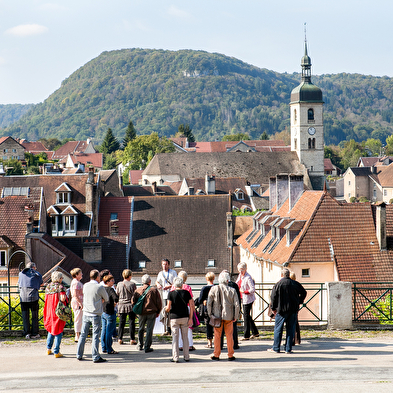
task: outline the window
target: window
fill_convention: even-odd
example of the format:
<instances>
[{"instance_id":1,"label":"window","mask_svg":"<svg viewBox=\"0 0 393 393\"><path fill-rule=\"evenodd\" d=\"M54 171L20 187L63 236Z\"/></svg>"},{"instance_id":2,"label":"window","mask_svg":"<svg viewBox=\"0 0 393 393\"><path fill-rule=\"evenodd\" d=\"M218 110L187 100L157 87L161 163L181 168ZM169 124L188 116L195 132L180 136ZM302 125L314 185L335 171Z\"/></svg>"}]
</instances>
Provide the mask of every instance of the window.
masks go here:
<instances>
[{"instance_id":1,"label":"window","mask_svg":"<svg viewBox=\"0 0 393 393\"><path fill-rule=\"evenodd\" d=\"M110 216L110 220L117 220L118 218L118 213L111 213Z\"/></svg>"},{"instance_id":2,"label":"window","mask_svg":"<svg viewBox=\"0 0 393 393\"><path fill-rule=\"evenodd\" d=\"M146 261L139 261L139 268L143 269L146 268Z\"/></svg>"},{"instance_id":3,"label":"window","mask_svg":"<svg viewBox=\"0 0 393 393\"><path fill-rule=\"evenodd\" d=\"M310 168L311 173L313 170L314 172L314 167L312 165Z\"/></svg>"},{"instance_id":4,"label":"window","mask_svg":"<svg viewBox=\"0 0 393 393\"><path fill-rule=\"evenodd\" d=\"M7 283L0 283L0 294L6 295L8 292L8 290Z\"/></svg>"},{"instance_id":5,"label":"window","mask_svg":"<svg viewBox=\"0 0 393 393\"><path fill-rule=\"evenodd\" d=\"M348 186L352 185L351 184L351 181L348 181Z\"/></svg>"},{"instance_id":6,"label":"window","mask_svg":"<svg viewBox=\"0 0 393 393\"><path fill-rule=\"evenodd\" d=\"M8 153L8 149L4 149L4 153Z\"/></svg>"},{"instance_id":7,"label":"window","mask_svg":"<svg viewBox=\"0 0 393 393\"><path fill-rule=\"evenodd\" d=\"M7 266L6 255L6 251L2 250L1 252L0 250L0 268L5 268Z\"/></svg>"},{"instance_id":8,"label":"window","mask_svg":"<svg viewBox=\"0 0 393 393\"><path fill-rule=\"evenodd\" d=\"M309 110L308 108L308 121L314 121L314 111L311 107Z\"/></svg>"},{"instance_id":9,"label":"window","mask_svg":"<svg viewBox=\"0 0 393 393\"><path fill-rule=\"evenodd\" d=\"M297 138L295 138L294 141L294 149L297 150Z\"/></svg>"},{"instance_id":10,"label":"window","mask_svg":"<svg viewBox=\"0 0 393 393\"><path fill-rule=\"evenodd\" d=\"M70 193L68 192L58 192L57 195L57 204L69 204L70 202Z\"/></svg>"},{"instance_id":11,"label":"window","mask_svg":"<svg viewBox=\"0 0 393 393\"><path fill-rule=\"evenodd\" d=\"M308 268L304 268L306 269L302 269L302 277L310 277L310 269Z\"/></svg>"},{"instance_id":12,"label":"window","mask_svg":"<svg viewBox=\"0 0 393 393\"><path fill-rule=\"evenodd\" d=\"M315 138L308 138L308 149L315 149Z\"/></svg>"},{"instance_id":13,"label":"window","mask_svg":"<svg viewBox=\"0 0 393 393\"><path fill-rule=\"evenodd\" d=\"M215 267L215 260L213 259L209 259L207 265L209 267Z\"/></svg>"},{"instance_id":14,"label":"window","mask_svg":"<svg viewBox=\"0 0 393 393\"><path fill-rule=\"evenodd\" d=\"M294 113L294 122L298 121L297 120L297 112L295 108Z\"/></svg>"},{"instance_id":15,"label":"window","mask_svg":"<svg viewBox=\"0 0 393 393\"><path fill-rule=\"evenodd\" d=\"M180 260L175 260L174 263L174 267L177 268L181 268L182 266L182 261Z\"/></svg>"},{"instance_id":16,"label":"window","mask_svg":"<svg viewBox=\"0 0 393 393\"><path fill-rule=\"evenodd\" d=\"M16 149L12 149L12 152L15 153L16 153Z\"/></svg>"},{"instance_id":17,"label":"window","mask_svg":"<svg viewBox=\"0 0 393 393\"><path fill-rule=\"evenodd\" d=\"M383 193L384 191L384 196L387 196L387 190L385 188L384 190Z\"/></svg>"},{"instance_id":18,"label":"window","mask_svg":"<svg viewBox=\"0 0 393 393\"><path fill-rule=\"evenodd\" d=\"M65 232L76 232L75 223L75 216L64 216L64 228Z\"/></svg>"}]
</instances>

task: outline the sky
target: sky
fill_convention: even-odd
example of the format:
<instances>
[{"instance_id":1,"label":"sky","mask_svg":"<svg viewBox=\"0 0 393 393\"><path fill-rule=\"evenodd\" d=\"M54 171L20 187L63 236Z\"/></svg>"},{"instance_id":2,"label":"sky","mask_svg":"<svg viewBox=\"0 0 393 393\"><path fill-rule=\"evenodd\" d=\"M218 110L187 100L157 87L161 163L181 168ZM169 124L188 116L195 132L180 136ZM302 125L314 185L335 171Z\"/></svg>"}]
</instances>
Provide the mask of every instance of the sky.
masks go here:
<instances>
[{"instance_id":1,"label":"sky","mask_svg":"<svg viewBox=\"0 0 393 393\"><path fill-rule=\"evenodd\" d=\"M393 0L311 0L307 1L271 0L170 0L0 0L0 104L22 104L42 102L61 86L61 82L79 68L105 51L132 48L163 49L172 50L188 49L219 53L236 58L250 64L282 73L301 72L300 61L304 51L304 22L307 26L308 53L312 60L312 74L358 73L368 75L393 77Z\"/></svg>"}]
</instances>

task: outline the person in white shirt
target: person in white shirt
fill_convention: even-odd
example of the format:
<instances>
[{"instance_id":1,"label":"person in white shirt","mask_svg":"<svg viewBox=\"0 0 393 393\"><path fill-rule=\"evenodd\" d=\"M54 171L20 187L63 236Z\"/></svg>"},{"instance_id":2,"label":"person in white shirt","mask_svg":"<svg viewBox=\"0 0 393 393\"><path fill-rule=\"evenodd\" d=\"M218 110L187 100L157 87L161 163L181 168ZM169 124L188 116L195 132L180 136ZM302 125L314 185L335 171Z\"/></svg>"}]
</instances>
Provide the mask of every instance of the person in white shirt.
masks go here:
<instances>
[{"instance_id":1,"label":"person in white shirt","mask_svg":"<svg viewBox=\"0 0 393 393\"><path fill-rule=\"evenodd\" d=\"M165 258L161 262L163 270L158 273L156 284L157 288L162 292L162 296L165 306L167 303L168 295L173 284L174 280L177 276L177 274L175 270L169 268L170 264L169 260ZM169 318L164 319L164 324L166 332L165 331L164 335L171 335L171 331L169 322Z\"/></svg>"}]
</instances>

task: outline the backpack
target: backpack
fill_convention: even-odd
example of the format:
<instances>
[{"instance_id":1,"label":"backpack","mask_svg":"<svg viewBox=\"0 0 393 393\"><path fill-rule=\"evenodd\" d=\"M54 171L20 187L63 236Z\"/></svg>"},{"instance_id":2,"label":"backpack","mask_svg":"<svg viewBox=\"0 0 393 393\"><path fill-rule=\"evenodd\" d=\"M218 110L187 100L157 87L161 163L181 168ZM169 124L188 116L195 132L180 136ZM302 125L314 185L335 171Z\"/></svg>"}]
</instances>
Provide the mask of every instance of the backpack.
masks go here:
<instances>
[{"instance_id":1,"label":"backpack","mask_svg":"<svg viewBox=\"0 0 393 393\"><path fill-rule=\"evenodd\" d=\"M134 306L133 307L133 312L138 315L141 315L143 310L144 300L150 288L150 286L148 286L144 292L138 299Z\"/></svg>"}]
</instances>

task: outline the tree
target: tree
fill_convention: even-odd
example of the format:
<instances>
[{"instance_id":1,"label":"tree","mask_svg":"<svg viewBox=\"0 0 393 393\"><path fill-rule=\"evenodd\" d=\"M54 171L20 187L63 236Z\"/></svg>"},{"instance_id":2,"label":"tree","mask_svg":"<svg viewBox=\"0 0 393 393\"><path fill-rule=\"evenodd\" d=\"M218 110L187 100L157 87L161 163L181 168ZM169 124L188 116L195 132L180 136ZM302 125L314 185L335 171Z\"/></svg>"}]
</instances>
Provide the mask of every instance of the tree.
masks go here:
<instances>
[{"instance_id":1,"label":"tree","mask_svg":"<svg viewBox=\"0 0 393 393\"><path fill-rule=\"evenodd\" d=\"M116 156L115 153L110 153L112 154L106 154L104 159L103 170L115 169L117 164Z\"/></svg>"},{"instance_id":2,"label":"tree","mask_svg":"<svg viewBox=\"0 0 393 393\"><path fill-rule=\"evenodd\" d=\"M108 128L104 139L102 144L100 148L100 152L104 154L109 154L113 153L118 150L119 150L120 146L119 142L117 140L114 136L111 128Z\"/></svg>"},{"instance_id":3,"label":"tree","mask_svg":"<svg viewBox=\"0 0 393 393\"><path fill-rule=\"evenodd\" d=\"M378 139L377 139L370 138L365 141L362 142L362 146L369 156L379 156L381 153L382 146L382 142Z\"/></svg>"},{"instance_id":4,"label":"tree","mask_svg":"<svg viewBox=\"0 0 393 393\"><path fill-rule=\"evenodd\" d=\"M393 153L393 135L390 136L386 138L386 143L385 154L388 155L392 155Z\"/></svg>"},{"instance_id":5,"label":"tree","mask_svg":"<svg viewBox=\"0 0 393 393\"><path fill-rule=\"evenodd\" d=\"M164 137L159 138L158 133L155 132L149 135L145 135L137 136L135 139L128 143L124 150L117 153L118 161L128 168L131 169L144 169L154 156L156 154L174 152L175 148L171 141Z\"/></svg>"},{"instance_id":6,"label":"tree","mask_svg":"<svg viewBox=\"0 0 393 393\"><path fill-rule=\"evenodd\" d=\"M266 131L265 131L261 134L260 139L261 140L269 140L269 137Z\"/></svg>"},{"instance_id":7,"label":"tree","mask_svg":"<svg viewBox=\"0 0 393 393\"><path fill-rule=\"evenodd\" d=\"M237 141L246 140L250 140L248 133L234 133L236 134L225 135L222 139L222 141Z\"/></svg>"},{"instance_id":8,"label":"tree","mask_svg":"<svg viewBox=\"0 0 393 393\"><path fill-rule=\"evenodd\" d=\"M345 170L349 167L353 167L357 165L359 158L367 155L365 150L363 146L359 143L355 142L355 140L351 139L343 144L344 146L340 153L343 170Z\"/></svg>"},{"instance_id":9,"label":"tree","mask_svg":"<svg viewBox=\"0 0 393 393\"><path fill-rule=\"evenodd\" d=\"M332 164L342 169L340 154L340 148L336 146L332 145L328 145L330 146L324 146L324 158L330 158Z\"/></svg>"},{"instance_id":10,"label":"tree","mask_svg":"<svg viewBox=\"0 0 393 393\"><path fill-rule=\"evenodd\" d=\"M55 138L51 138L45 139L47 138L42 138L38 140L50 151L53 151L60 147L62 144L62 143L59 139Z\"/></svg>"},{"instance_id":11,"label":"tree","mask_svg":"<svg viewBox=\"0 0 393 393\"><path fill-rule=\"evenodd\" d=\"M178 128L178 132L177 135L183 135L188 138L188 142L195 142L195 138L189 125L190 124L183 125L185 124L180 124Z\"/></svg>"},{"instance_id":12,"label":"tree","mask_svg":"<svg viewBox=\"0 0 393 393\"><path fill-rule=\"evenodd\" d=\"M130 121L127 127L127 128L123 142L123 150L127 145L128 143L136 138L136 131L135 129L132 121Z\"/></svg>"},{"instance_id":13,"label":"tree","mask_svg":"<svg viewBox=\"0 0 393 393\"><path fill-rule=\"evenodd\" d=\"M11 159L3 162L4 170L6 170L6 174L7 176L14 175L23 175L23 170L21 162L16 159Z\"/></svg>"}]
</instances>

